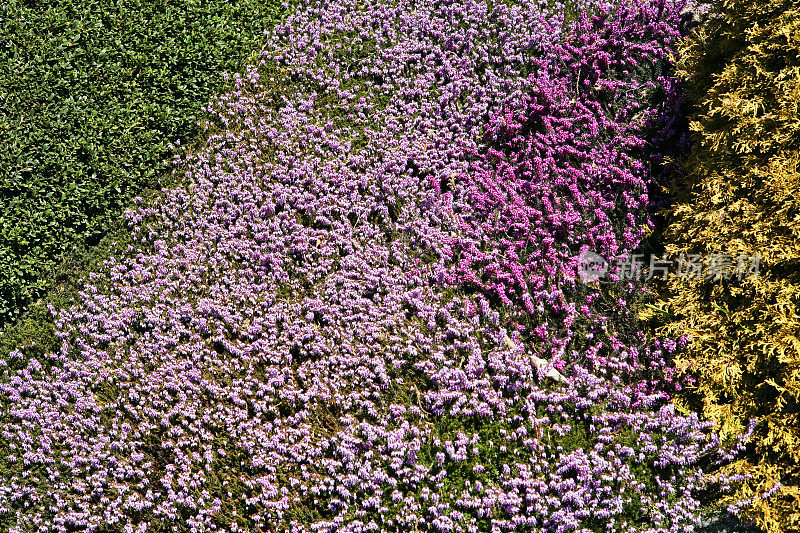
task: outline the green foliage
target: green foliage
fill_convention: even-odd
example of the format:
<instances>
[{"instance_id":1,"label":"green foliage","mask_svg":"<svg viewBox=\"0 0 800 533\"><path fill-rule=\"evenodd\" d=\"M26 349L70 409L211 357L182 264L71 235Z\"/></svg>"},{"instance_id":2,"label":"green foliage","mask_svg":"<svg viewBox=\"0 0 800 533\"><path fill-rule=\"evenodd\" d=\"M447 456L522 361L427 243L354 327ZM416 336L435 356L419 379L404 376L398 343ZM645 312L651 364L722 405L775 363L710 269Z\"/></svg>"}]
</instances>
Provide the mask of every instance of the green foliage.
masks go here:
<instances>
[{"instance_id":1,"label":"green foliage","mask_svg":"<svg viewBox=\"0 0 800 533\"><path fill-rule=\"evenodd\" d=\"M0 9L0 207L0 329L18 318L29 304L39 298L49 286L49 276L65 252L77 246L96 244L131 198L147 188L159 188L171 141L195 138L201 106L226 85L220 73L240 71L253 50L259 49L265 30L275 24L284 11L279 1L115 0L9 0Z\"/></svg>"},{"instance_id":2,"label":"green foliage","mask_svg":"<svg viewBox=\"0 0 800 533\"><path fill-rule=\"evenodd\" d=\"M685 162L685 172L671 185L675 203L666 212L668 223L663 235L667 255L691 254L761 256L760 274L739 280L691 280L675 278L669 281L658 307L668 314L652 315L668 335L689 335L692 341L681 363L698 378L698 385L684 398L717 423L723 439L739 432L752 417L760 420L747 456L727 467L727 473L750 475L726 501L753 499L743 513L769 532L800 531L800 170L800 0L726 0L715 3L709 23L696 37L684 45L680 67L688 84L695 149ZM764 496L779 481L781 485L773 495Z\"/></svg>"}]
</instances>

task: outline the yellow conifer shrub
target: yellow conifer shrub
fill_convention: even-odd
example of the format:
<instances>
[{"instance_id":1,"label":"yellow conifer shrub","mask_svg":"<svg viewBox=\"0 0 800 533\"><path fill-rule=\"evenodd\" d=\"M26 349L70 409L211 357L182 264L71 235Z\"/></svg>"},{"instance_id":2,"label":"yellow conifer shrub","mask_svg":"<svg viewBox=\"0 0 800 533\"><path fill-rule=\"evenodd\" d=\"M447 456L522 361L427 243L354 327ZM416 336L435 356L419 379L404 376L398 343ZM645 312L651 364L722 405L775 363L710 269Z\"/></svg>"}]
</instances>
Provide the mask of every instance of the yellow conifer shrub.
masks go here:
<instances>
[{"instance_id":1,"label":"yellow conifer shrub","mask_svg":"<svg viewBox=\"0 0 800 533\"><path fill-rule=\"evenodd\" d=\"M707 259L719 254L730 254L736 267L736 258L761 256L757 275L716 279L691 279L673 276L660 291L660 306L674 318L659 321L661 332L673 336L690 335L690 344L678 364L696 377L696 385L684 398L717 424L722 438L741 433L751 417L760 419L746 456L725 467L724 472L749 475L725 501L753 499L741 512L769 532L800 531L800 227L800 0L724 0L716 2L709 22L683 46L678 73L687 81L694 149L684 162L684 170L668 187L675 201L664 213L667 222L661 236L667 257L698 254Z\"/></svg>"}]
</instances>

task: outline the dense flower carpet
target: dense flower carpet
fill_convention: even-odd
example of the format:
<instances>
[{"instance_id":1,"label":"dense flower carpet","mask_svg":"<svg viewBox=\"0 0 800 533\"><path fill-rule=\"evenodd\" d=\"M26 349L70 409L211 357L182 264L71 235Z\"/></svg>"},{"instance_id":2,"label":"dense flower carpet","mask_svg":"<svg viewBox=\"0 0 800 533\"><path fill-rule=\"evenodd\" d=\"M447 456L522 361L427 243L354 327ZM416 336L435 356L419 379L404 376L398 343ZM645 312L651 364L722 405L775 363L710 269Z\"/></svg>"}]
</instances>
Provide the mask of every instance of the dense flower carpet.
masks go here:
<instances>
[{"instance_id":1,"label":"dense flower carpet","mask_svg":"<svg viewBox=\"0 0 800 533\"><path fill-rule=\"evenodd\" d=\"M722 443L709 422L671 402L690 381L673 363L687 338L652 335L642 329L636 315L645 303L646 287L615 274L598 282L580 278L586 252L609 258L626 257L644 247L671 159L687 148L681 88L673 73L678 41L694 30L692 5L671 0L584 3L405 0L306 2L270 33L256 63L233 77L234 89L208 104L204 146L176 150L172 165L178 184L150 203L138 198L124 216L134 242L88 278L79 301L53 314L60 348L42 359L16 349L3 365L0 383L0 523L10 531L473 532L693 532L704 517L703 494L726 491L738 478L705 474L739 455L754 425Z\"/></svg>"}]
</instances>

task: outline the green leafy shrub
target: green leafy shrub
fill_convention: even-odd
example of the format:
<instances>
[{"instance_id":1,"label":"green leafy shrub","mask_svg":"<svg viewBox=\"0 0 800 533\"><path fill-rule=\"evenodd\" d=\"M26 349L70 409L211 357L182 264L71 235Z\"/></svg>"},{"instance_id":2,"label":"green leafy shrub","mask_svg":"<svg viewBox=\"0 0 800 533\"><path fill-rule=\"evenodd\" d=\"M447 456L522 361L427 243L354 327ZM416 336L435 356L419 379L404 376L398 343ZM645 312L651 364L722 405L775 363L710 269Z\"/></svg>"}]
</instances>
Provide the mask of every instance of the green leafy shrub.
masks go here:
<instances>
[{"instance_id":1,"label":"green leafy shrub","mask_svg":"<svg viewBox=\"0 0 800 533\"><path fill-rule=\"evenodd\" d=\"M28 305L44 293L53 270L65 252L79 245L95 245L131 198L147 188L158 188L171 141L193 138L201 106L226 85L221 73L240 71L248 57L261 43L265 30L276 23L285 8L276 0L210 0L10 0L0 10L0 247L0 327L17 319Z\"/></svg>"},{"instance_id":2,"label":"green leafy shrub","mask_svg":"<svg viewBox=\"0 0 800 533\"><path fill-rule=\"evenodd\" d=\"M658 306L675 317L660 323L668 335L690 335L692 341L681 363L698 378L697 386L685 397L717 424L723 438L740 432L752 417L759 420L747 457L731 464L726 471L745 476L727 502L751 500L742 513L768 531L800 531L800 250L800 64L800 3L796 0L728 0L717 2L703 31L684 45L680 67L688 85L691 126L695 136L695 148L685 162L685 170L670 187L676 202L665 211L668 222L663 234L667 255L700 254L708 259L717 254L760 258L759 275L713 279L672 278Z\"/></svg>"}]
</instances>

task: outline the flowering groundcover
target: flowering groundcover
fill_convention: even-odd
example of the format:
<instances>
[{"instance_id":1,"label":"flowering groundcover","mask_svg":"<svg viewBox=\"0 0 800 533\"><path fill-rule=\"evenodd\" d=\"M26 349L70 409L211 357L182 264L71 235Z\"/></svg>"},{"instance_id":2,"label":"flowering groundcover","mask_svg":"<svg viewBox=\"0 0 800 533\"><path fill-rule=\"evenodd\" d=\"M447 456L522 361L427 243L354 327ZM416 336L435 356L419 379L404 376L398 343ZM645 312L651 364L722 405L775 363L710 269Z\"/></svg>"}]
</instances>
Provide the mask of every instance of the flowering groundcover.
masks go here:
<instances>
[{"instance_id":1,"label":"flowering groundcover","mask_svg":"<svg viewBox=\"0 0 800 533\"><path fill-rule=\"evenodd\" d=\"M668 397L682 385L671 378L669 360L680 345L668 339L650 342L632 323L624 298L635 300L641 289L616 283L590 290L573 280L579 254L589 248L611 256L635 249L647 224L647 134L664 130L677 111L665 69L680 28L682 4L664 1L592 6L594 13L565 21L561 3L346 1L334 4L309 2L275 30L260 63L234 79L236 89L208 105L207 145L175 157L182 184L151 204L126 212L135 244L88 279L81 300L54 319L61 349L42 358L29 358L23 345L3 364L0 507L5 527L13 531L690 531L698 519L704 464L731 458L695 415L676 412ZM550 360L564 380L552 381L536 360Z\"/></svg>"}]
</instances>

